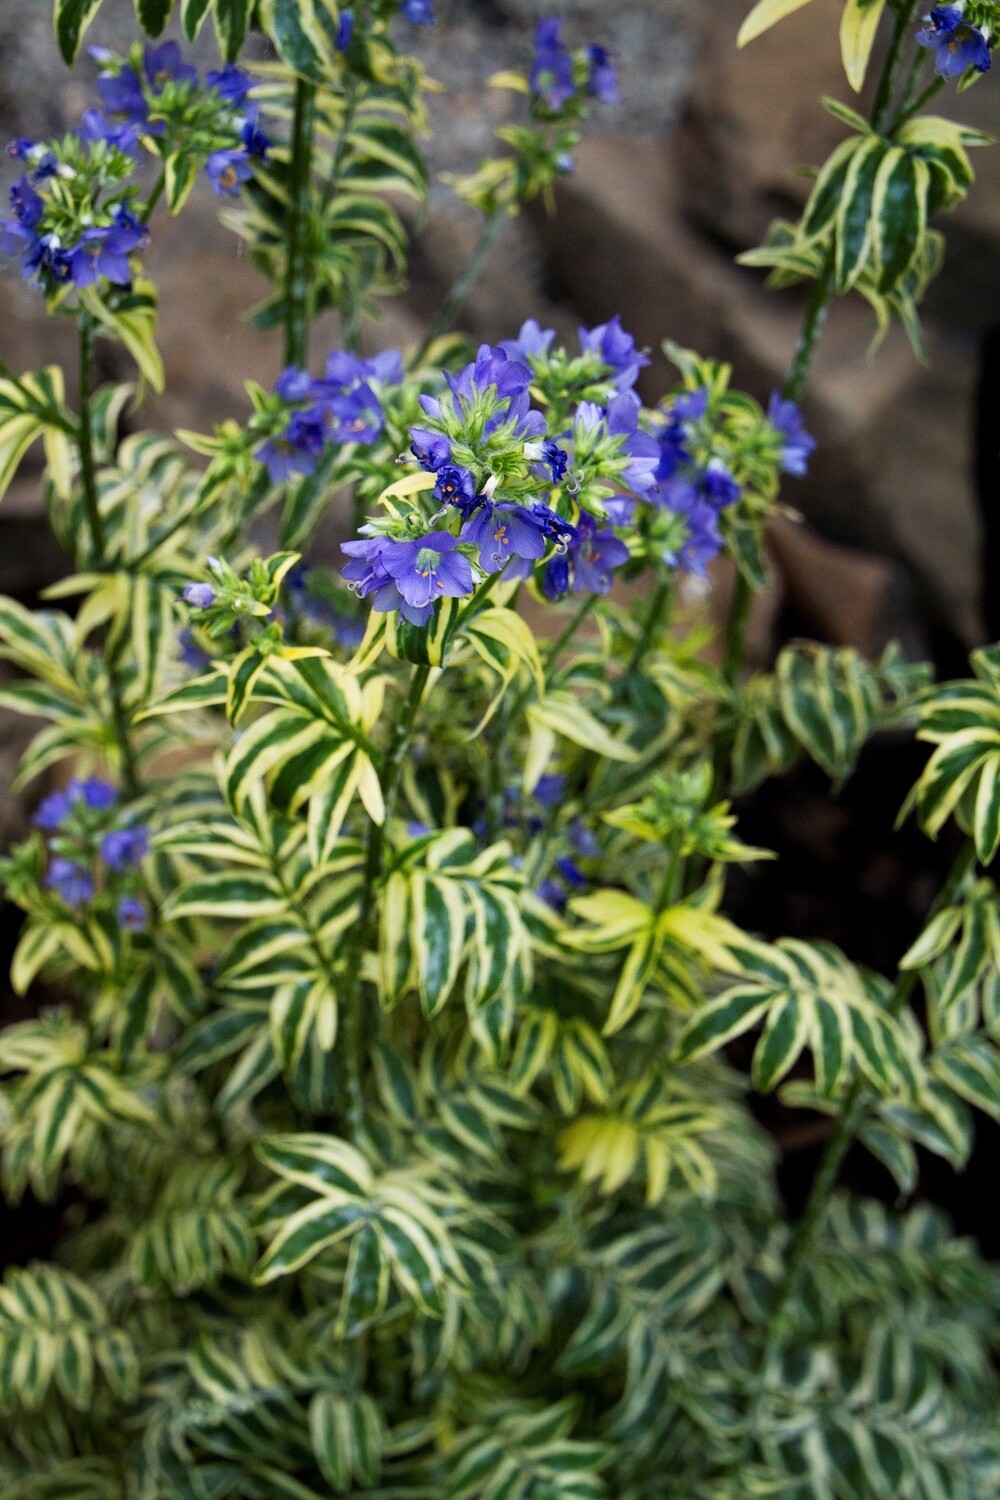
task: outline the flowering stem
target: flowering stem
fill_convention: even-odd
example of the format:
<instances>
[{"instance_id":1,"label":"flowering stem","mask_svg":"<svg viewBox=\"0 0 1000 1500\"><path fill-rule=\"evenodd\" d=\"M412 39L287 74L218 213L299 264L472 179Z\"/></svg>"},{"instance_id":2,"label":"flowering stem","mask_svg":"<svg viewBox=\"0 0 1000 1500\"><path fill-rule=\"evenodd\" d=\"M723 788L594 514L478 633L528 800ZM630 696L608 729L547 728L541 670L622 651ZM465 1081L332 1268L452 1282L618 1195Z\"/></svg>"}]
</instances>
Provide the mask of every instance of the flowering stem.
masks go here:
<instances>
[{"instance_id":1,"label":"flowering stem","mask_svg":"<svg viewBox=\"0 0 1000 1500\"><path fill-rule=\"evenodd\" d=\"M93 449L92 406L94 327L91 315L81 310L79 324L79 418L78 439L83 497L91 538L91 550L94 562L99 566L103 566L105 543L103 519L100 513L96 479L96 469Z\"/></svg>"},{"instance_id":2,"label":"flowering stem","mask_svg":"<svg viewBox=\"0 0 1000 1500\"><path fill-rule=\"evenodd\" d=\"M766 1404L772 1370L783 1349L790 1326L790 1315L803 1267L811 1251L844 1160L864 1124L874 1096L861 1078L856 1076L844 1100L810 1190L806 1206L794 1232L783 1277L774 1302L763 1347L754 1375L742 1449L735 1466L743 1464L758 1433ZM946 881L929 912L928 923L945 907L952 905L976 863L975 848L968 840L956 859ZM916 969L900 973L886 1007L891 1014L899 1013L908 1004L919 977Z\"/></svg>"},{"instance_id":3,"label":"flowering stem","mask_svg":"<svg viewBox=\"0 0 1000 1500\"><path fill-rule=\"evenodd\" d=\"M309 305L309 273L305 229L308 219L315 112L315 85L302 78L296 78L291 146L290 187L287 224L285 298L285 363L305 368L308 359Z\"/></svg>"},{"instance_id":4,"label":"flowering stem","mask_svg":"<svg viewBox=\"0 0 1000 1500\"><path fill-rule=\"evenodd\" d=\"M487 219L483 234L466 266L451 288L441 309L411 358L411 367L417 367L425 357L434 341L452 327L459 312L485 266L491 252L501 235L508 217L506 209L494 209Z\"/></svg>"},{"instance_id":5,"label":"flowering stem","mask_svg":"<svg viewBox=\"0 0 1000 1500\"><path fill-rule=\"evenodd\" d=\"M385 812L383 824L369 823L365 862L358 917L346 956L347 988L342 998L339 1041L343 1068L346 1121L351 1138L358 1139L364 1127L362 1000L362 961L374 938L377 913L376 893L381 874L385 844L385 829L391 817L405 756L431 671L430 666L420 666L414 671L408 693L396 723L382 769L381 780Z\"/></svg>"},{"instance_id":6,"label":"flowering stem","mask_svg":"<svg viewBox=\"0 0 1000 1500\"><path fill-rule=\"evenodd\" d=\"M144 223L149 223L152 213L164 191L166 179L165 168L159 174L146 202L140 210L137 217Z\"/></svg>"},{"instance_id":7,"label":"flowering stem","mask_svg":"<svg viewBox=\"0 0 1000 1500\"><path fill-rule=\"evenodd\" d=\"M893 130L897 130L910 119L919 113L930 100L944 87L946 80L938 75L911 103L908 97L909 88L905 91L892 126ZM914 79L920 75L915 69ZM924 59L918 61L923 64Z\"/></svg>"}]
</instances>

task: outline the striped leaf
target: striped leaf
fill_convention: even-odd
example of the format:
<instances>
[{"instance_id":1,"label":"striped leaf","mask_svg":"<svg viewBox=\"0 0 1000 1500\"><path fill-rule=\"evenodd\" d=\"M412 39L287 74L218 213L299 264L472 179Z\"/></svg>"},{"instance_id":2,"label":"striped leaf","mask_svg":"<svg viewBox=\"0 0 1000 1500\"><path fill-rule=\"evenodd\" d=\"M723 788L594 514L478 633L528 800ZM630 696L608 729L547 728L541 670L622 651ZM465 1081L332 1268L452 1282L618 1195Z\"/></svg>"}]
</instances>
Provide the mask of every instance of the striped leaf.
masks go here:
<instances>
[{"instance_id":1,"label":"striped leaf","mask_svg":"<svg viewBox=\"0 0 1000 1500\"><path fill-rule=\"evenodd\" d=\"M743 22L737 38L737 46L743 47L787 16L802 8L810 0L758 0Z\"/></svg>"},{"instance_id":2,"label":"striped leaf","mask_svg":"<svg viewBox=\"0 0 1000 1500\"><path fill-rule=\"evenodd\" d=\"M846 74L852 87L859 92L863 85L880 19L885 8L886 0L847 0L841 19L840 34L842 56Z\"/></svg>"}]
</instances>

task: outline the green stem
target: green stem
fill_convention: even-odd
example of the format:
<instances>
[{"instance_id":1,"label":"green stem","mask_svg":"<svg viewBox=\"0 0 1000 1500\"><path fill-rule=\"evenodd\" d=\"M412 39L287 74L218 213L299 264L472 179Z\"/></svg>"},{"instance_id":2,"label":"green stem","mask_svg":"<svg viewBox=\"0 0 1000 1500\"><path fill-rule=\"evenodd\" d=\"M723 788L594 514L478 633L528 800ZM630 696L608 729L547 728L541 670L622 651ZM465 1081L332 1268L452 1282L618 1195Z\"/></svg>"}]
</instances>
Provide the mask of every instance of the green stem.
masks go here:
<instances>
[{"instance_id":1,"label":"green stem","mask_svg":"<svg viewBox=\"0 0 1000 1500\"><path fill-rule=\"evenodd\" d=\"M499 239L506 224L508 216L506 209L495 209L487 219L484 231L468 263L451 288L441 309L410 359L411 369L419 366L435 340L451 329L468 296L483 270L492 250Z\"/></svg>"},{"instance_id":2,"label":"green stem","mask_svg":"<svg viewBox=\"0 0 1000 1500\"><path fill-rule=\"evenodd\" d=\"M859 1075L849 1089L826 1146L804 1210L793 1235L783 1277L770 1318L767 1333L753 1381L743 1447L736 1463L743 1464L760 1427L765 1410L772 1370L783 1349L790 1329L791 1312L803 1267L812 1250L818 1230L824 1218L844 1160L864 1124L874 1097ZM926 919L929 923L942 909L953 904L977 861L971 840L964 845ZM886 1008L894 1015L902 1011L910 1000L918 980L917 970L900 972Z\"/></svg>"},{"instance_id":3,"label":"green stem","mask_svg":"<svg viewBox=\"0 0 1000 1500\"><path fill-rule=\"evenodd\" d=\"M896 11L891 41L877 89L871 116L872 127L877 132L881 131L889 108L894 83L913 17L920 0L903 0Z\"/></svg>"},{"instance_id":4,"label":"green stem","mask_svg":"<svg viewBox=\"0 0 1000 1500\"><path fill-rule=\"evenodd\" d=\"M786 399L800 402L825 323L828 310L834 289L834 271L833 256L831 251L813 287L791 365L782 389L782 394Z\"/></svg>"},{"instance_id":5,"label":"green stem","mask_svg":"<svg viewBox=\"0 0 1000 1500\"><path fill-rule=\"evenodd\" d=\"M313 134L315 115L315 85L302 78L296 78L291 145L290 186L287 227L285 294L285 364L306 368L308 357L309 313L309 269L305 230L308 220L311 179Z\"/></svg>"},{"instance_id":6,"label":"green stem","mask_svg":"<svg viewBox=\"0 0 1000 1500\"><path fill-rule=\"evenodd\" d=\"M362 995L362 967L364 956L374 940L377 915L377 888L381 877L385 843L385 829L391 817L405 756L431 671L430 666L421 666L414 671L407 696L397 720L383 765L381 780L385 811L383 824L369 823L365 862L358 917L347 954L346 969L347 988L342 997L339 1044L343 1067L346 1120L350 1136L357 1141L364 1127Z\"/></svg>"},{"instance_id":7,"label":"green stem","mask_svg":"<svg viewBox=\"0 0 1000 1500\"><path fill-rule=\"evenodd\" d=\"M934 79L910 104L905 95L901 101L899 109L892 126L893 131L897 130L920 112L931 99L944 87L946 80L939 76Z\"/></svg>"},{"instance_id":8,"label":"green stem","mask_svg":"<svg viewBox=\"0 0 1000 1500\"><path fill-rule=\"evenodd\" d=\"M579 628L593 611L599 599L598 594L588 594L561 632L547 647L543 656L543 661L547 680L550 671L556 664L560 655L576 634Z\"/></svg>"},{"instance_id":9,"label":"green stem","mask_svg":"<svg viewBox=\"0 0 1000 1500\"><path fill-rule=\"evenodd\" d=\"M160 172L145 204L140 210L138 216L143 223L148 223L154 210L164 191L166 179L165 169Z\"/></svg>"},{"instance_id":10,"label":"green stem","mask_svg":"<svg viewBox=\"0 0 1000 1500\"><path fill-rule=\"evenodd\" d=\"M83 497L90 532L92 559L98 568L104 566L105 538L103 519L100 512L93 444L92 415L94 331L93 320L88 312L81 312L79 323L79 418L78 439Z\"/></svg>"},{"instance_id":11,"label":"green stem","mask_svg":"<svg viewBox=\"0 0 1000 1500\"><path fill-rule=\"evenodd\" d=\"M668 615L673 595L673 585L671 579L663 579L656 586L637 641L626 668L626 676L637 674L641 668L656 636Z\"/></svg>"}]
</instances>

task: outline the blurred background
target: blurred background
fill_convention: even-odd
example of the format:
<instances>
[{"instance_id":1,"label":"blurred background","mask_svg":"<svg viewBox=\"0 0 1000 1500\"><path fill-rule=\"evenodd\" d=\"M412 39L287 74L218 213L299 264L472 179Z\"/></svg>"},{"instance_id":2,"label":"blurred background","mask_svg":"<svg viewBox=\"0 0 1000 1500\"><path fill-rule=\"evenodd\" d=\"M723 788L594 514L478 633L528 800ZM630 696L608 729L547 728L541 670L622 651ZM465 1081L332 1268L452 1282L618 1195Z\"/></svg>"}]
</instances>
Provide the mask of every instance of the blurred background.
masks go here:
<instances>
[{"instance_id":1,"label":"blurred background","mask_svg":"<svg viewBox=\"0 0 1000 1500\"><path fill-rule=\"evenodd\" d=\"M651 402L673 381L660 345L665 337L734 364L734 381L765 403L787 369L802 313L798 292L766 292L761 275L734 265L736 254L759 243L774 216L794 216L810 190L802 165L820 165L844 131L818 104L823 93L854 103L840 63L838 29L843 0L816 0L741 53L734 42L750 0L621 0L617 5L523 0L437 0L438 25L407 30L406 40L436 81L426 153L438 180L416 238L409 287L363 335L368 349L405 344L420 337L477 242L481 222L451 194L439 174L472 169L492 148L492 132L516 106L512 95L486 86L493 71L527 66L538 13L563 15L572 45L597 40L617 53L624 103L596 109L552 217L541 206L511 221L462 314L461 325L474 341L508 337L531 315L572 341L578 323L598 324L615 313L654 357L640 385ZM890 638L946 675L962 672L968 647L1000 634L1000 603L984 580L1000 578L1000 149L975 152L978 181L965 204L948 218L946 263L924 306L928 364L918 364L899 329L866 361L872 328L866 305L849 297L834 308L805 402L807 424L820 441L807 481L790 481L785 498L797 513L775 523L770 538L774 583L752 622L754 665L766 666L782 643L799 634L877 654ZM893 824L901 799L923 756L903 735L870 746L853 781L833 802L819 772L804 770L757 793L741 810L745 838L779 850L782 864L733 886L734 915L763 932L831 938L858 961L889 967L911 940L950 853ZM246 409L243 380L272 381L281 349L240 321L265 289L217 215L207 183L196 191L179 221L156 217L147 264L161 291L160 341L169 389L138 414L143 426L201 428ZM73 125L92 98L95 69L88 60L70 75L55 52L49 0L0 0L0 137L44 137ZM68 566L48 534L38 495L35 451L0 509L0 590L29 603ZM0 269L0 357L16 371L62 361L73 384L68 329L46 319L37 293L10 267ZM987 1167L1000 1139L983 1128L977 1160L960 1191L930 1164L927 1188L995 1250L983 1209ZM942 110L986 130L1000 127L1000 79L994 73L962 96L942 95ZM107 0L87 39L124 51L136 35L132 0ZM6 790L31 727L1 719L0 781ZM10 795L0 800L0 844L25 831L26 809ZM790 1139L789 1193L816 1142ZM103 348L102 378L131 378L131 370ZM336 563L339 518L334 515L318 561ZM333 318L316 332L317 357L338 342ZM720 575L706 607L723 616L728 580ZM216 64L207 27L196 60Z\"/></svg>"}]
</instances>

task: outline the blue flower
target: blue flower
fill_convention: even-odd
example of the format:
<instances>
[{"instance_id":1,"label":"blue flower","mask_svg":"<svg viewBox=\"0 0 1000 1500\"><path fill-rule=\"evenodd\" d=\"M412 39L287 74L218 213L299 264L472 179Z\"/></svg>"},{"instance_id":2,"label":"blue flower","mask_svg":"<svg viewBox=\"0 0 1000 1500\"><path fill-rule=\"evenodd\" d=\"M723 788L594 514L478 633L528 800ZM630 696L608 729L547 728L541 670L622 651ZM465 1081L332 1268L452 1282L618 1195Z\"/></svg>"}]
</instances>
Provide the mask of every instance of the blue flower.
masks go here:
<instances>
[{"instance_id":1,"label":"blue flower","mask_svg":"<svg viewBox=\"0 0 1000 1500\"><path fill-rule=\"evenodd\" d=\"M450 532L438 531L410 541L393 541L383 550L382 563L385 571L396 584L406 603L419 611L445 597L463 597L471 593L474 583L471 562L459 549L459 542Z\"/></svg>"},{"instance_id":2,"label":"blue flower","mask_svg":"<svg viewBox=\"0 0 1000 1500\"><path fill-rule=\"evenodd\" d=\"M55 791L46 796L39 805L32 820L34 826L47 831L52 831L60 828L72 810L74 800L68 791Z\"/></svg>"},{"instance_id":3,"label":"blue flower","mask_svg":"<svg viewBox=\"0 0 1000 1500\"><path fill-rule=\"evenodd\" d=\"M201 647L190 629L182 629L178 635L179 658L182 663L193 670L199 672L203 671L210 663L211 659L208 653Z\"/></svg>"},{"instance_id":4,"label":"blue flower","mask_svg":"<svg viewBox=\"0 0 1000 1500\"><path fill-rule=\"evenodd\" d=\"M105 142L126 153L132 152L138 140L138 131L136 126L128 121L113 121L102 111L95 108L89 108L84 113L76 133L82 141L89 143Z\"/></svg>"},{"instance_id":5,"label":"blue flower","mask_svg":"<svg viewBox=\"0 0 1000 1500\"><path fill-rule=\"evenodd\" d=\"M9 200L17 222L26 228L34 228L41 220L44 214L44 200L35 190L26 176L22 175L9 189Z\"/></svg>"},{"instance_id":6,"label":"blue flower","mask_svg":"<svg viewBox=\"0 0 1000 1500\"><path fill-rule=\"evenodd\" d=\"M611 60L611 54L603 47L594 43L585 50L590 70L587 87L589 93L601 103L616 104L620 102L620 96L615 69Z\"/></svg>"},{"instance_id":7,"label":"blue flower","mask_svg":"<svg viewBox=\"0 0 1000 1500\"><path fill-rule=\"evenodd\" d=\"M595 517L588 512L582 511L577 523L577 532L569 548L573 571L573 592L607 593L611 587L613 569L628 561L630 554L627 546L615 536L612 530L600 527Z\"/></svg>"},{"instance_id":8,"label":"blue flower","mask_svg":"<svg viewBox=\"0 0 1000 1500\"><path fill-rule=\"evenodd\" d=\"M784 472L800 477L806 474L809 457L816 446L816 440L804 428L800 409L794 401L783 399L777 391L771 395L767 416L772 425L785 439L781 465Z\"/></svg>"},{"instance_id":9,"label":"blue flower","mask_svg":"<svg viewBox=\"0 0 1000 1500\"><path fill-rule=\"evenodd\" d=\"M569 838L571 846L578 855L585 858L599 858L602 852L601 846L595 835L580 818L574 820L569 829Z\"/></svg>"},{"instance_id":10,"label":"blue flower","mask_svg":"<svg viewBox=\"0 0 1000 1500\"><path fill-rule=\"evenodd\" d=\"M93 881L85 869L74 861L63 857L57 857L51 861L44 882L47 889L54 891L67 905L75 907L89 901L94 893Z\"/></svg>"},{"instance_id":11,"label":"blue flower","mask_svg":"<svg viewBox=\"0 0 1000 1500\"><path fill-rule=\"evenodd\" d=\"M545 356L551 343L555 336L555 329L543 330L535 319L529 319L524 322L516 339L502 341L499 347L509 358L523 363L531 356L541 358Z\"/></svg>"},{"instance_id":12,"label":"blue flower","mask_svg":"<svg viewBox=\"0 0 1000 1500\"><path fill-rule=\"evenodd\" d=\"M34 826L50 832L63 827L74 808L82 803L90 811L107 811L116 804L118 797L117 789L110 784L97 779L78 780L73 778L66 789L53 792L42 800L33 819Z\"/></svg>"},{"instance_id":13,"label":"blue flower","mask_svg":"<svg viewBox=\"0 0 1000 1500\"><path fill-rule=\"evenodd\" d=\"M453 504L464 512L476 499L476 487L474 477L470 471L457 465L445 464L437 470L437 477L433 493L435 500L440 503Z\"/></svg>"},{"instance_id":14,"label":"blue flower","mask_svg":"<svg viewBox=\"0 0 1000 1500\"><path fill-rule=\"evenodd\" d=\"M283 370L275 382L273 389L283 400L291 402L305 400L311 395L313 382L308 372L292 364Z\"/></svg>"},{"instance_id":15,"label":"blue flower","mask_svg":"<svg viewBox=\"0 0 1000 1500\"><path fill-rule=\"evenodd\" d=\"M529 366L520 359L510 357L503 347L484 344L478 348L476 359L468 364L455 376L446 373L446 379L453 394L457 399L471 401L477 394L493 387L500 398L515 397L527 392L532 380L532 372Z\"/></svg>"},{"instance_id":16,"label":"blue flower","mask_svg":"<svg viewBox=\"0 0 1000 1500\"><path fill-rule=\"evenodd\" d=\"M215 591L210 584L203 582L191 582L184 586L182 593L182 597L186 603L195 608L204 609L211 607L215 599Z\"/></svg>"},{"instance_id":17,"label":"blue flower","mask_svg":"<svg viewBox=\"0 0 1000 1500\"><path fill-rule=\"evenodd\" d=\"M125 930L135 932L143 930L148 922L148 914L145 906L141 900L133 896L125 896L118 903L116 912L118 924Z\"/></svg>"},{"instance_id":18,"label":"blue flower","mask_svg":"<svg viewBox=\"0 0 1000 1500\"><path fill-rule=\"evenodd\" d=\"M631 391L623 391L609 402L607 410L607 425L609 434L623 438L621 452L629 461L621 476L625 485L634 490L645 491L653 487L657 470L661 460L661 448L656 439L639 428L638 422L641 406L638 397Z\"/></svg>"},{"instance_id":19,"label":"blue flower","mask_svg":"<svg viewBox=\"0 0 1000 1500\"><path fill-rule=\"evenodd\" d=\"M337 34L333 44L339 52L346 52L351 43L351 38L354 34L354 10L342 10L337 18Z\"/></svg>"},{"instance_id":20,"label":"blue flower","mask_svg":"<svg viewBox=\"0 0 1000 1500\"><path fill-rule=\"evenodd\" d=\"M709 461L702 477L702 493L720 510L736 502L741 495L741 488L720 459L714 458Z\"/></svg>"},{"instance_id":21,"label":"blue flower","mask_svg":"<svg viewBox=\"0 0 1000 1500\"><path fill-rule=\"evenodd\" d=\"M101 276L118 285L129 285L133 276L128 254L147 242L148 235L144 225L122 206L111 226L85 230L80 241L69 253L72 282L78 287L88 287Z\"/></svg>"},{"instance_id":22,"label":"blue flower","mask_svg":"<svg viewBox=\"0 0 1000 1500\"><path fill-rule=\"evenodd\" d=\"M411 451L422 469L429 472L439 471L451 462L451 444L444 435L421 427L411 427L409 431L411 440Z\"/></svg>"},{"instance_id":23,"label":"blue flower","mask_svg":"<svg viewBox=\"0 0 1000 1500\"><path fill-rule=\"evenodd\" d=\"M957 78L971 68L981 73L988 71L991 65L990 48L986 35L979 29L964 23L962 9L956 5L947 5L933 8L924 19L925 24L917 33L916 39L919 45L933 51L935 70L943 78Z\"/></svg>"},{"instance_id":24,"label":"blue flower","mask_svg":"<svg viewBox=\"0 0 1000 1500\"><path fill-rule=\"evenodd\" d=\"M404 18L413 25L433 25L435 20L434 11L434 0L403 0L401 11Z\"/></svg>"},{"instance_id":25,"label":"blue flower","mask_svg":"<svg viewBox=\"0 0 1000 1500\"><path fill-rule=\"evenodd\" d=\"M564 909L567 901L567 893L561 884L552 878L548 878L540 883L535 892L536 896L560 914Z\"/></svg>"},{"instance_id":26,"label":"blue flower","mask_svg":"<svg viewBox=\"0 0 1000 1500\"><path fill-rule=\"evenodd\" d=\"M315 409L322 421L326 440L332 442L373 442L385 425L382 410L377 395L365 381L347 394L331 396L320 401Z\"/></svg>"},{"instance_id":27,"label":"blue flower","mask_svg":"<svg viewBox=\"0 0 1000 1500\"><path fill-rule=\"evenodd\" d=\"M588 885L588 879L579 869L571 858L567 856L560 856L555 861L555 866L559 873L568 885L578 888Z\"/></svg>"},{"instance_id":28,"label":"blue flower","mask_svg":"<svg viewBox=\"0 0 1000 1500\"><path fill-rule=\"evenodd\" d=\"M580 327L578 332L581 348L584 352L596 352L615 372L617 386L621 391L633 386L641 369L650 363L649 357L636 348L634 338L622 328L619 315L615 315L611 320L590 330Z\"/></svg>"},{"instance_id":29,"label":"blue flower","mask_svg":"<svg viewBox=\"0 0 1000 1500\"><path fill-rule=\"evenodd\" d=\"M523 570L515 568L508 573L508 577L527 576L531 564L541 558L546 550L546 537L541 525L531 510L518 504L503 502L494 504L486 500L462 526L461 540L473 543L479 548L479 563L487 573L499 572L514 560L529 564Z\"/></svg>"},{"instance_id":30,"label":"blue flower","mask_svg":"<svg viewBox=\"0 0 1000 1500\"><path fill-rule=\"evenodd\" d=\"M120 871L139 864L149 851L149 828L140 824L106 833L101 843L101 852L105 861L112 870Z\"/></svg>"},{"instance_id":31,"label":"blue flower","mask_svg":"<svg viewBox=\"0 0 1000 1500\"><path fill-rule=\"evenodd\" d=\"M23 259L23 267L25 275L47 275L57 283L63 284L72 281L72 262L69 254L61 245L57 235L47 235L35 240Z\"/></svg>"},{"instance_id":32,"label":"blue flower","mask_svg":"<svg viewBox=\"0 0 1000 1500\"><path fill-rule=\"evenodd\" d=\"M105 110L110 114L124 116L128 123L142 127L147 126L149 109L138 74L131 66L125 65L117 72L102 73L97 82L97 90Z\"/></svg>"},{"instance_id":33,"label":"blue flower","mask_svg":"<svg viewBox=\"0 0 1000 1500\"><path fill-rule=\"evenodd\" d=\"M551 773L542 776L536 784L533 793L535 800L548 810L558 807L565 798L567 782L565 775Z\"/></svg>"},{"instance_id":34,"label":"blue flower","mask_svg":"<svg viewBox=\"0 0 1000 1500\"><path fill-rule=\"evenodd\" d=\"M143 70L151 90L156 94L160 94L169 82L197 83L198 77L196 67L183 61L180 45L174 41L168 41L158 46L146 45L143 55Z\"/></svg>"},{"instance_id":35,"label":"blue flower","mask_svg":"<svg viewBox=\"0 0 1000 1500\"><path fill-rule=\"evenodd\" d=\"M31 174L33 181L43 181L55 177L59 172L59 162L54 152L46 149L36 160Z\"/></svg>"},{"instance_id":36,"label":"blue flower","mask_svg":"<svg viewBox=\"0 0 1000 1500\"><path fill-rule=\"evenodd\" d=\"M551 439L547 439L543 442L542 453L542 460L548 466L554 484L559 484L566 475L568 468L568 452Z\"/></svg>"},{"instance_id":37,"label":"blue flower","mask_svg":"<svg viewBox=\"0 0 1000 1500\"><path fill-rule=\"evenodd\" d=\"M69 793L76 799L82 800L86 807L94 811L107 811L118 802L118 791L112 784L96 778L82 780L72 779L69 785Z\"/></svg>"},{"instance_id":38,"label":"blue flower","mask_svg":"<svg viewBox=\"0 0 1000 1500\"><path fill-rule=\"evenodd\" d=\"M297 475L308 475L314 471L318 457L325 445L326 439L323 413L316 408L291 413L283 434L267 440L255 453L256 460L265 466L272 483L282 483Z\"/></svg>"},{"instance_id":39,"label":"blue flower","mask_svg":"<svg viewBox=\"0 0 1000 1500\"><path fill-rule=\"evenodd\" d=\"M253 82L247 72L229 61L222 69L209 71L206 75L206 86L215 89L224 100L237 108L243 105L247 98Z\"/></svg>"},{"instance_id":40,"label":"blue flower","mask_svg":"<svg viewBox=\"0 0 1000 1500\"><path fill-rule=\"evenodd\" d=\"M709 403L709 390L704 387L698 387L692 390L683 392L674 399L671 409L671 415L677 422L698 422L707 414Z\"/></svg>"},{"instance_id":41,"label":"blue flower","mask_svg":"<svg viewBox=\"0 0 1000 1500\"><path fill-rule=\"evenodd\" d=\"M211 153L207 159L205 169L217 196L237 194L242 183L250 179L252 175L248 152L244 147L219 150Z\"/></svg>"},{"instance_id":42,"label":"blue flower","mask_svg":"<svg viewBox=\"0 0 1000 1500\"><path fill-rule=\"evenodd\" d=\"M7 147L7 155L14 160L27 160L36 148L36 143L27 138L21 137L10 141Z\"/></svg>"},{"instance_id":43,"label":"blue flower","mask_svg":"<svg viewBox=\"0 0 1000 1500\"><path fill-rule=\"evenodd\" d=\"M528 80L532 91L552 112L559 112L575 93L572 56L561 37L561 21L556 18L540 18L537 23L535 38L535 51Z\"/></svg>"},{"instance_id":44,"label":"blue flower","mask_svg":"<svg viewBox=\"0 0 1000 1500\"><path fill-rule=\"evenodd\" d=\"M271 139L260 126L257 110L251 110L243 122L240 132L241 142L243 147L251 158L262 159L266 156L272 145Z\"/></svg>"},{"instance_id":45,"label":"blue flower","mask_svg":"<svg viewBox=\"0 0 1000 1500\"><path fill-rule=\"evenodd\" d=\"M559 548L564 548L577 538L577 529L549 506L541 502L536 502L531 508L532 518L547 539L554 542Z\"/></svg>"}]
</instances>

